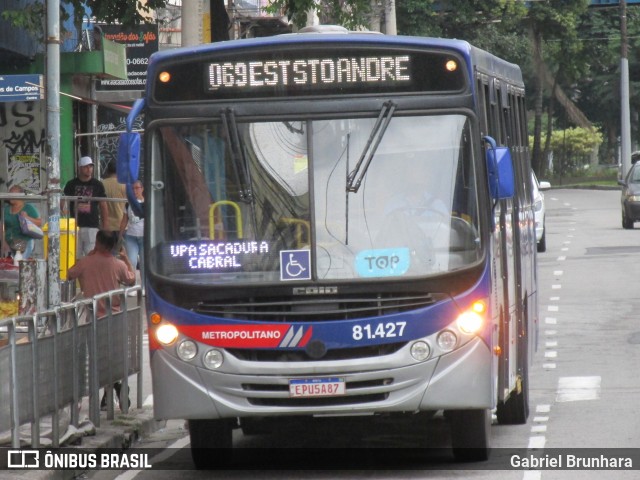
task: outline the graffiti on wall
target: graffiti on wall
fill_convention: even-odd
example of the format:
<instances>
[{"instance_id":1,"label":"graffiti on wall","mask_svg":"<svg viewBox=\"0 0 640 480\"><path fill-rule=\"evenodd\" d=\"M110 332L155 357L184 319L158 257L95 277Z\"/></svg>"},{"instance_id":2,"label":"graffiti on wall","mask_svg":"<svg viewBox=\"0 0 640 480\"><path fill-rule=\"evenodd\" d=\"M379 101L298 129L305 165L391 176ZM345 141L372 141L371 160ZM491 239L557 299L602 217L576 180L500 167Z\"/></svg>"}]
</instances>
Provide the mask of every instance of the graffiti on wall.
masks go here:
<instances>
[{"instance_id":1,"label":"graffiti on wall","mask_svg":"<svg viewBox=\"0 0 640 480\"><path fill-rule=\"evenodd\" d=\"M9 184L13 185L17 184L21 186L28 192L40 192L41 188L40 176L41 172L40 166L41 164L40 155L36 153L30 154L15 154L9 153L7 165Z\"/></svg>"},{"instance_id":2,"label":"graffiti on wall","mask_svg":"<svg viewBox=\"0 0 640 480\"><path fill-rule=\"evenodd\" d=\"M28 190L36 192L40 191L42 169L40 154L44 149L46 138L45 130L42 124L39 102L27 101L23 102L16 102L0 103L0 145L7 154L0 157L6 159L6 163L0 170L6 177L0 179L0 185L7 183L13 184L17 183L23 186Z\"/></svg>"}]
</instances>

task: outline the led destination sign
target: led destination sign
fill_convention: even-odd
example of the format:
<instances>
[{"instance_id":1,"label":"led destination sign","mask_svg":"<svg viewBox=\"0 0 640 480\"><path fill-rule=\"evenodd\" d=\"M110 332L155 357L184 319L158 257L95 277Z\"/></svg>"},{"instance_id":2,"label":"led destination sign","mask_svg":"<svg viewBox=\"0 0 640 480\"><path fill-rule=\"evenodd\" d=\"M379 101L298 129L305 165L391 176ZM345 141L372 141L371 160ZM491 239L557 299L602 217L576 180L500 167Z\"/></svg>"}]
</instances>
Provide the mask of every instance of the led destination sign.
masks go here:
<instances>
[{"instance_id":1,"label":"led destination sign","mask_svg":"<svg viewBox=\"0 0 640 480\"><path fill-rule=\"evenodd\" d=\"M372 83L374 84L395 83L399 84L411 82L411 77L409 67L410 59L408 55L394 56L347 58L322 58L290 60L213 63L209 65L209 90L217 90L221 88L237 88L271 86L285 86L294 85L311 86Z\"/></svg>"},{"instance_id":2,"label":"led destination sign","mask_svg":"<svg viewBox=\"0 0 640 480\"><path fill-rule=\"evenodd\" d=\"M320 95L347 94L366 94L428 92L458 92L468 86L463 60L451 52L423 51L414 49L384 48L369 45L337 44L319 46L306 44L277 49L242 49L231 52L211 50L209 54L199 56L197 60L176 58L157 66L156 73L149 79L152 83L152 101L160 103L172 103L184 101L229 100L252 98L277 98Z\"/></svg>"}]
</instances>

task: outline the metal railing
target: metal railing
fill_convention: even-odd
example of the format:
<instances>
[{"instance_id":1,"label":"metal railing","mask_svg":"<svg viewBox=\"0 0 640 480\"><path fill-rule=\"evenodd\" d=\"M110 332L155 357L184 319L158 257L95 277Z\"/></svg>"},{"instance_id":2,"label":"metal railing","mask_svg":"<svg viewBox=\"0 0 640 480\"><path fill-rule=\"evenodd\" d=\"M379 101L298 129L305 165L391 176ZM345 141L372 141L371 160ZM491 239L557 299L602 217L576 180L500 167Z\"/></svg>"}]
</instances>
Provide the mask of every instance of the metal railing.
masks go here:
<instances>
[{"instance_id":1,"label":"metal railing","mask_svg":"<svg viewBox=\"0 0 640 480\"><path fill-rule=\"evenodd\" d=\"M21 445L20 428L31 423L31 447L40 447L40 422L45 417L52 416L52 447L59 447L59 411L70 408L70 424L77 427L79 423L79 411L82 398L89 397L89 420L98 428L100 424L100 389L104 388L107 395L107 419L114 419L113 383L121 380L121 410L127 414L129 407L129 377L135 374L137 378L137 409L142 408L143 321L141 292L139 286L116 290L67 304L29 316L16 317L0 321L0 328L6 329L6 345L0 347L0 398L11 400L0 402L0 432L11 431L11 446L17 448ZM96 317L98 302L103 302L107 313L101 318ZM112 308L113 300L117 295L123 310L117 311ZM127 294L137 290L137 302L132 299L127 303Z\"/></svg>"}]
</instances>

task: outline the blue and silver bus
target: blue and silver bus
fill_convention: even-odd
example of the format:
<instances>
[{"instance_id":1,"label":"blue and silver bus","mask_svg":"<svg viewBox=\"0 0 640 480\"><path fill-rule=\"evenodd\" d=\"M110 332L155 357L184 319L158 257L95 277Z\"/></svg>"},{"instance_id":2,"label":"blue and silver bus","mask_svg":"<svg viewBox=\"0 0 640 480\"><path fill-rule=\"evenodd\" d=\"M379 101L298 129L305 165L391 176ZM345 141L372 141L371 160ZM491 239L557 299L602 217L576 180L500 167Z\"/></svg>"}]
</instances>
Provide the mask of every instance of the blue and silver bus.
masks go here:
<instances>
[{"instance_id":1,"label":"blue and silver bus","mask_svg":"<svg viewBox=\"0 0 640 480\"><path fill-rule=\"evenodd\" d=\"M145 281L155 417L162 419L187 419L194 461L198 467L213 466L220 458L208 449L232 447L232 429L251 430L259 420L285 416L329 416L443 413L450 424L453 453L458 460L483 460L489 455L492 414L500 424L524 424L528 416L528 368L535 348L538 317L536 286L536 247L526 126L524 86L519 68L463 41L354 33L319 34L311 32L217 43L159 52L149 60L146 96L134 105L127 123L144 114L143 142L134 133L122 137L121 169L130 182L141 176L145 186Z\"/></svg>"}]
</instances>

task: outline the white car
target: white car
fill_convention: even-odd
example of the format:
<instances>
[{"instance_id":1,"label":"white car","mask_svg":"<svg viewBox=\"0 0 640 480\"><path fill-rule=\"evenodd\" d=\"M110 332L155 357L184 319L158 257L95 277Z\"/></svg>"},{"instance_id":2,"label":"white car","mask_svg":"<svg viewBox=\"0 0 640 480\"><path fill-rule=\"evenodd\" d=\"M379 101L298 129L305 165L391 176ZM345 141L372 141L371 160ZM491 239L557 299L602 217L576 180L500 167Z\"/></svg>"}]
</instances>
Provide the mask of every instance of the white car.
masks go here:
<instances>
[{"instance_id":1,"label":"white car","mask_svg":"<svg viewBox=\"0 0 640 480\"><path fill-rule=\"evenodd\" d=\"M551 188L550 182L546 181L539 182L534 172L532 170L532 182L534 205L535 228L537 244L537 252L546 252L545 212L544 195L541 190L546 190Z\"/></svg>"}]
</instances>

